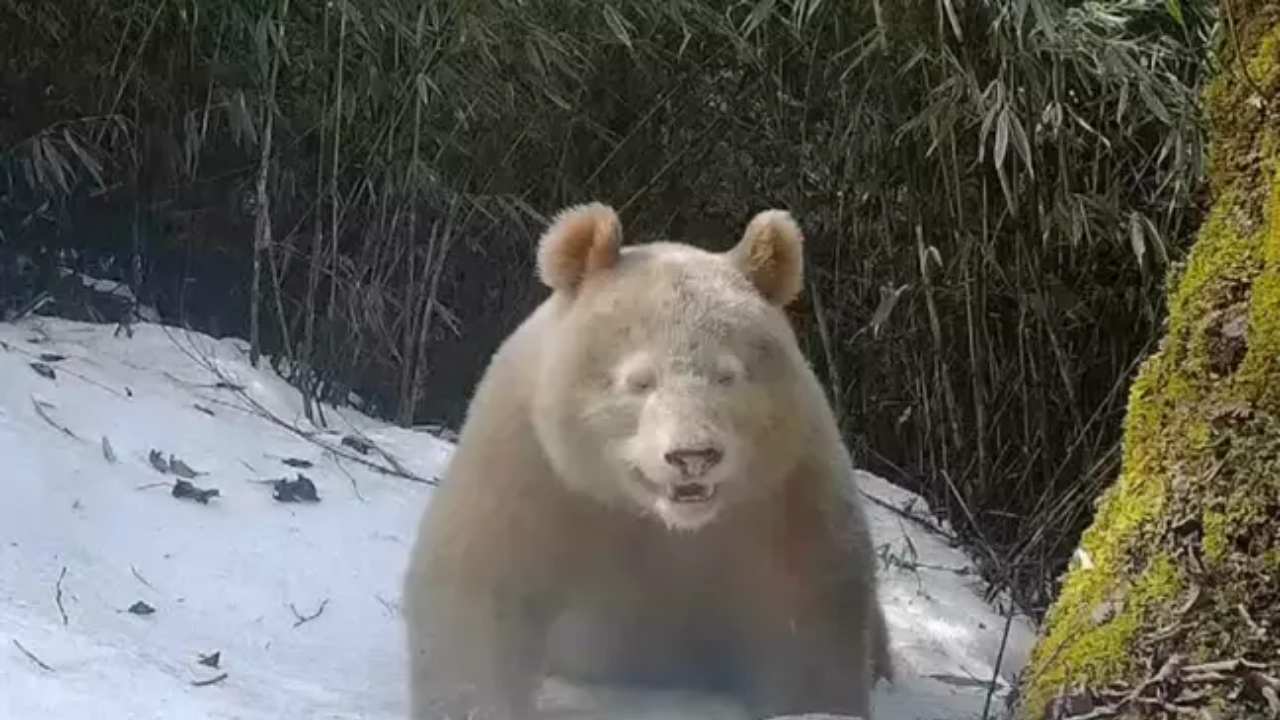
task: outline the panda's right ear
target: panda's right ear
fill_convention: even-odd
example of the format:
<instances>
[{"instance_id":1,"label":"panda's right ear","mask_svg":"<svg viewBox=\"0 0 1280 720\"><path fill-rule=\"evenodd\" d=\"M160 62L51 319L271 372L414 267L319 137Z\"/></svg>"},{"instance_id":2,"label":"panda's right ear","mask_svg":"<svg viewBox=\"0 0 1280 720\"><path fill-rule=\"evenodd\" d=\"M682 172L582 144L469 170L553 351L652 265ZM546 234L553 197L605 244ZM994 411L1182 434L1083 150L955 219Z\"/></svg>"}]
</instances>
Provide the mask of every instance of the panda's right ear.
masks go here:
<instances>
[{"instance_id":1,"label":"panda's right ear","mask_svg":"<svg viewBox=\"0 0 1280 720\"><path fill-rule=\"evenodd\" d=\"M542 282L555 291L573 294L588 275L613 267L618 262L622 240L622 230L620 220L615 210L607 204L595 202L568 207L560 211L540 238L537 254L538 273Z\"/></svg>"},{"instance_id":2,"label":"panda's right ear","mask_svg":"<svg viewBox=\"0 0 1280 720\"><path fill-rule=\"evenodd\" d=\"M779 307L788 306L800 293L804 284L803 232L791 214L784 210L772 209L759 212L748 224L739 243L726 254L752 283L764 298Z\"/></svg>"}]
</instances>

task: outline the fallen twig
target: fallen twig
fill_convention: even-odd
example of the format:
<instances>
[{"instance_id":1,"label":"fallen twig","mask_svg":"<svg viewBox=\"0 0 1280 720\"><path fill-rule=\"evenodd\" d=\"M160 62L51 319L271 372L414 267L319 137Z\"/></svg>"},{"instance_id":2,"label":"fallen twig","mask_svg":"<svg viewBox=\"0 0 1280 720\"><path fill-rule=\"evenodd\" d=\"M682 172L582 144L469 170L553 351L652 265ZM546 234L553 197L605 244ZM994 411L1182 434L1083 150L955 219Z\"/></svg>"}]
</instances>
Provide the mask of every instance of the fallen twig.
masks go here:
<instances>
[{"instance_id":1,"label":"fallen twig","mask_svg":"<svg viewBox=\"0 0 1280 720\"><path fill-rule=\"evenodd\" d=\"M1265 685L1260 688L1260 692L1268 706L1269 711L1272 718L1280 717L1280 695L1274 686L1269 685Z\"/></svg>"},{"instance_id":2,"label":"fallen twig","mask_svg":"<svg viewBox=\"0 0 1280 720\"><path fill-rule=\"evenodd\" d=\"M15 638L12 639L12 644L35 664L46 671L51 672L55 672L54 668L46 663L25 647Z\"/></svg>"},{"instance_id":3,"label":"fallen twig","mask_svg":"<svg viewBox=\"0 0 1280 720\"><path fill-rule=\"evenodd\" d=\"M948 539L953 539L954 535L946 531L937 523L926 516L919 515L907 509L899 507L860 489L863 496L876 504L904 518L912 521L927 530L935 534Z\"/></svg>"},{"instance_id":4,"label":"fallen twig","mask_svg":"<svg viewBox=\"0 0 1280 720\"><path fill-rule=\"evenodd\" d=\"M934 673L926 676L939 682L957 687L986 688L994 691L994 684L979 678L955 675L948 673Z\"/></svg>"},{"instance_id":5,"label":"fallen twig","mask_svg":"<svg viewBox=\"0 0 1280 720\"><path fill-rule=\"evenodd\" d=\"M244 387L236 383L223 379L213 383L201 383L181 378L168 371L163 371L162 374L176 383L189 389L227 390L238 389Z\"/></svg>"},{"instance_id":6,"label":"fallen twig","mask_svg":"<svg viewBox=\"0 0 1280 720\"><path fill-rule=\"evenodd\" d=\"M1120 683L1099 691L1061 695L1053 701L1058 710L1049 715L1060 720L1097 720L1122 715L1134 706L1155 709L1173 715L1199 715L1199 708L1215 696L1214 687L1219 695L1224 691L1221 686L1230 683L1240 683L1231 695L1238 698L1244 684L1252 683L1273 717L1280 717L1280 682L1264 674L1267 665L1240 658L1189 665L1185 656L1175 654L1168 658L1160 668L1136 686ZM1085 706L1074 713L1061 711L1071 704L1072 698L1083 698Z\"/></svg>"},{"instance_id":7,"label":"fallen twig","mask_svg":"<svg viewBox=\"0 0 1280 720\"><path fill-rule=\"evenodd\" d=\"M1255 621L1243 603L1237 603L1236 609L1242 620L1249 628L1251 633L1257 637L1266 637L1266 630Z\"/></svg>"},{"instance_id":8,"label":"fallen twig","mask_svg":"<svg viewBox=\"0 0 1280 720\"><path fill-rule=\"evenodd\" d=\"M19 308L10 319L9 322L16 324L20 322L30 315L36 312L49 303L54 301L52 294L47 290L43 291L25 305ZM43 333L43 329L38 326L33 324L34 329Z\"/></svg>"},{"instance_id":9,"label":"fallen twig","mask_svg":"<svg viewBox=\"0 0 1280 720\"><path fill-rule=\"evenodd\" d=\"M375 594L374 597L387 611L393 615L398 615L400 611L399 607L390 601L384 598L379 595Z\"/></svg>"},{"instance_id":10,"label":"fallen twig","mask_svg":"<svg viewBox=\"0 0 1280 720\"><path fill-rule=\"evenodd\" d=\"M142 576L135 566L131 565L130 567L131 573L140 583L154 591L158 591L155 587Z\"/></svg>"},{"instance_id":11,"label":"fallen twig","mask_svg":"<svg viewBox=\"0 0 1280 720\"><path fill-rule=\"evenodd\" d=\"M88 376L71 369L69 369L65 366L59 365L59 372L66 374L98 387L120 398L128 399L128 396L118 390ZM7 349L14 350L25 357L40 359L43 353L33 353L21 347L16 346L12 346Z\"/></svg>"},{"instance_id":12,"label":"fallen twig","mask_svg":"<svg viewBox=\"0 0 1280 720\"><path fill-rule=\"evenodd\" d=\"M1266 669L1266 665L1249 661L1242 658L1228 660L1223 660L1193 665L1187 665L1182 668L1182 672L1189 675L1196 675L1210 673L1237 673L1243 670L1261 671Z\"/></svg>"},{"instance_id":13,"label":"fallen twig","mask_svg":"<svg viewBox=\"0 0 1280 720\"><path fill-rule=\"evenodd\" d=\"M47 423L52 427L74 440L78 441L82 440L76 434L66 427L58 423L49 415L44 407L45 403L31 396L32 403L38 415Z\"/></svg>"},{"instance_id":14,"label":"fallen twig","mask_svg":"<svg viewBox=\"0 0 1280 720\"><path fill-rule=\"evenodd\" d=\"M373 445L376 452L384 459L402 476L408 477L413 475L398 459L380 445L375 443Z\"/></svg>"},{"instance_id":15,"label":"fallen twig","mask_svg":"<svg viewBox=\"0 0 1280 720\"><path fill-rule=\"evenodd\" d=\"M234 392L256 414L266 419L324 450L383 474L429 485L437 485L436 480L422 477L410 471L384 451L378 450L391 466L385 465L354 455L343 452L336 446L324 442L315 437L315 433L309 433L277 416L248 394L242 386L227 379L218 367L206 357L184 347L170 335L176 346L192 360L203 367L217 378L216 387ZM184 382L175 377L170 375L175 381Z\"/></svg>"},{"instance_id":16,"label":"fallen twig","mask_svg":"<svg viewBox=\"0 0 1280 720\"><path fill-rule=\"evenodd\" d=\"M334 464L348 479L355 495L358 500L363 503L366 501L361 492L357 480L345 467L342 463L339 455L335 454L333 456Z\"/></svg>"},{"instance_id":17,"label":"fallen twig","mask_svg":"<svg viewBox=\"0 0 1280 720\"><path fill-rule=\"evenodd\" d=\"M63 582L67 574L67 568L63 566L55 585L55 602L60 614L64 626L69 624L68 615L64 607L63 600Z\"/></svg>"},{"instance_id":18,"label":"fallen twig","mask_svg":"<svg viewBox=\"0 0 1280 720\"><path fill-rule=\"evenodd\" d=\"M293 627L297 627L317 619L324 611L329 601L326 597L320 604L315 612L309 615L304 615L300 613L294 605L290 602L289 607L296 619Z\"/></svg>"}]
</instances>

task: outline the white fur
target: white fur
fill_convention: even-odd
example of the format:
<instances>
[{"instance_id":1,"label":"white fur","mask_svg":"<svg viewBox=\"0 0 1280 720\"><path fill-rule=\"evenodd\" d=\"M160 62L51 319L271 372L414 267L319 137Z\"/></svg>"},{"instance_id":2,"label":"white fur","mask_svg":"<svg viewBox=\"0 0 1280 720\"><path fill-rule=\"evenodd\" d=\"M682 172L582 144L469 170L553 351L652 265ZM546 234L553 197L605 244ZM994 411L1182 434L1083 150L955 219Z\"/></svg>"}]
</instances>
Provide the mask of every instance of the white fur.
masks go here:
<instances>
[{"instance_id":1,"label":"white fur","mask_svg":"<svg viewBox=\"0 0 1280 720\"><path fill-rule=\"evenodd\" d=\"M606 680L689 681L713 669L728 669L754 712L765 715L814 710L840 711L868 719L872 669L891 674L883 618L876 600L874 559L859 498L851 489L852 468L821 387L802 354L782 308L800 292L803 269L799 227L785 212L771 210L752 219L737 247L721 255L666 241L619 249L620 225L611 208L596 204L563 211L544 235L539 250L540 274L555 292L501 345L476 390L454 456L419 528L404 587L413 718L435 720L450 713L485 720L524 720L533 716L531 696L540 668ZM691 487L711 495L681 495Z\"/></svg>"}]
</instances>

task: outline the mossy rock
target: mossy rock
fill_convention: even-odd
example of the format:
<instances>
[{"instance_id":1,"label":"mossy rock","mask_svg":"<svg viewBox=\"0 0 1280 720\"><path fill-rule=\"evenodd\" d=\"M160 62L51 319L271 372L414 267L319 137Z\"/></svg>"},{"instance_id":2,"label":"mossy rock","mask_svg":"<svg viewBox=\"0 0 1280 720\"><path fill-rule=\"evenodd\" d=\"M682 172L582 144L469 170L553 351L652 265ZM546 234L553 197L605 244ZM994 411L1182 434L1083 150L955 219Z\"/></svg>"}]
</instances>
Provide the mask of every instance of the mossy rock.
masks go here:
<instances>
[{"instance_id":1,"label":"mossy rock","mask_svg":"<svg viewBox=\"0 0 1280 720\"><path fill-rule=\"evenodd\" d=\"M1186 688L1204 695L1159 700L1213 710L1222 717L1243 716L1247 706L1266 707L1260 683L1275 675L1280 652L1280 2L1237 0L1222 3L1227 34L1220 68L1204 97L1209 126L1212 205L1183 268L1171 275L1167 326L1159 350L1145 362L1130 391L1120 478L1105 493L1044 627L1024 676L1020 713L1025 719L1063 714L1063 698L1116 706L1121 716L1150 716L1158 702L1114 700L1151 679L1173 657L1191 664L1240 659L1250 662L1230 668L1243 679Z\"/></svg>"}]
</instances>

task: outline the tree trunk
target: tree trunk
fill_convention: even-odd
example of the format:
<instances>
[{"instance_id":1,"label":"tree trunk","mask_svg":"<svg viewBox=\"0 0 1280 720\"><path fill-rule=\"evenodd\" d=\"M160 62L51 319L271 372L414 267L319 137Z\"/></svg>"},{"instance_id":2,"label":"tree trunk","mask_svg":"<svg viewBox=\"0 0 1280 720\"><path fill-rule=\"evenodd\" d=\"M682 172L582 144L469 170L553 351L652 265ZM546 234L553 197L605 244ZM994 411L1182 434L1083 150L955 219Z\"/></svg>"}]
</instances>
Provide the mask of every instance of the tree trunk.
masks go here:
<instances>
[{"instance_id":1,"label":"tree trunk","mask_svg":"<svg viewBox=\"0 0 1280 720\"><path fill-rule=\"evenodd\" d=\"M1020 713L1025 719L1092 714L1096 717L1173 716L1178 705L1193 714L1207 707L1215 717L1274 717L1279 713L1280 611L1280 1L1222 0L1221 62L1203 100L1209 124L1212 206L1185 264L1170 279L1169 316L1159 351L1146 361L1130 392L1120 476L1102 498L1024 675ZM1184 665L1240 660L1249 662L1186 669Z\"/></svg>"}]
</instances>

